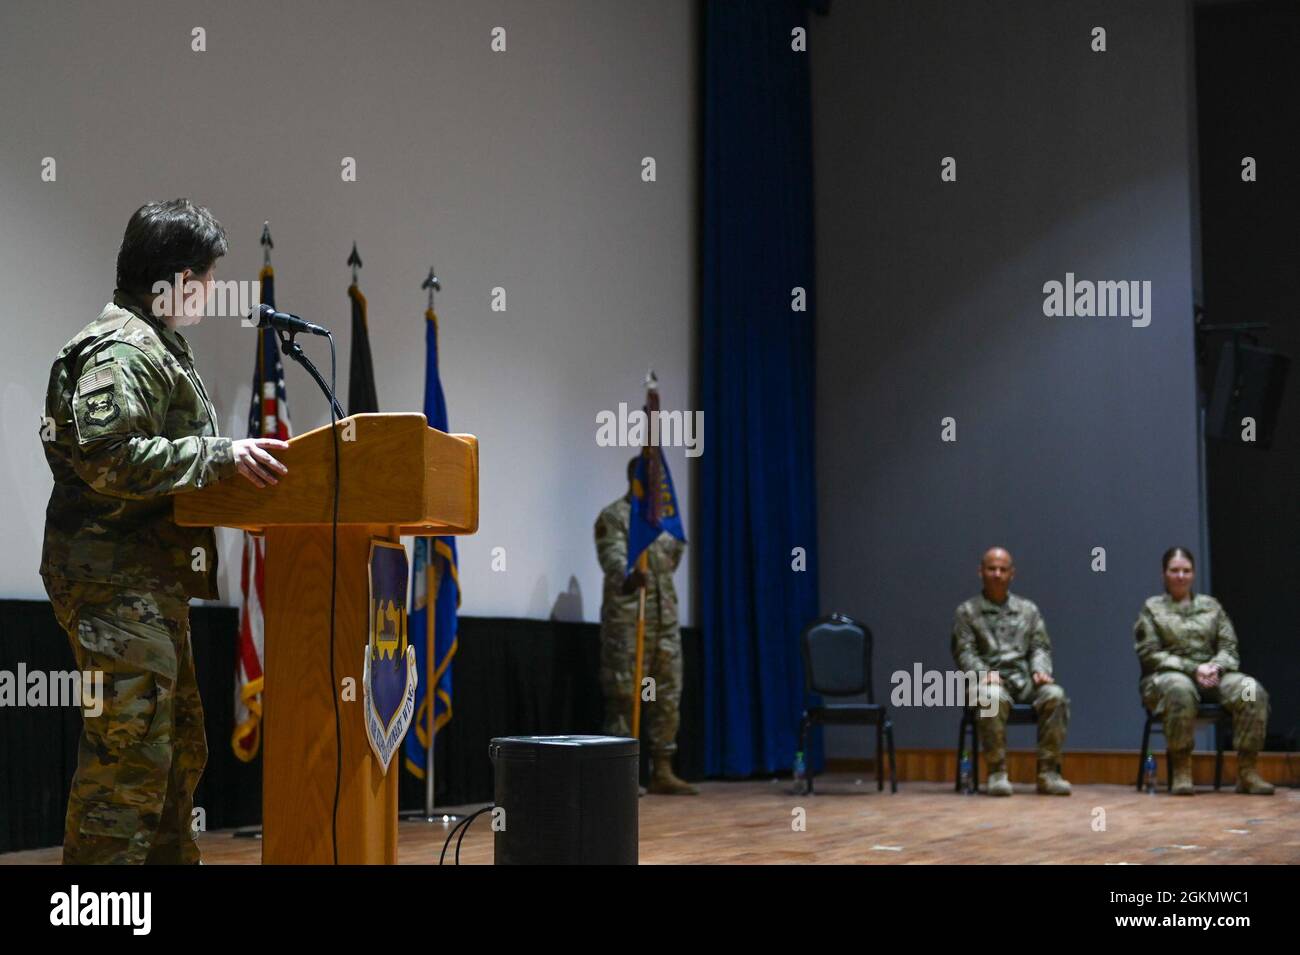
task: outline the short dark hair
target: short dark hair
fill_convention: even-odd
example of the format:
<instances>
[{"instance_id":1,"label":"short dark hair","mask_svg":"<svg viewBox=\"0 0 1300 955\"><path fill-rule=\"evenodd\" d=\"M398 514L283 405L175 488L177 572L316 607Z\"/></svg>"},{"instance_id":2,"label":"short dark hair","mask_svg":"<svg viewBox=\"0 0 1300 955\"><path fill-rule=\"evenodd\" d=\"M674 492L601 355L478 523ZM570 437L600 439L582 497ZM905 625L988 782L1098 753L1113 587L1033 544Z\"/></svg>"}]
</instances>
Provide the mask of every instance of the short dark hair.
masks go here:
<instances>
[{"instance_id":1,"label":"short dark hair","mask_svg":"<svg viewBox=\"0 0 1300 955\"><path fill-rule=\"evenodd\" d=\"M134 212L127 225L117 258L117 287L139 295L150 292L159 280L171 281L175 275L189 269L200 275L207 273L219 257L226 254L228 245L224 229L207 208L196 205L186 197L168 201L146 203Z\"/></svg>"},{"instance_id":2,"label":"short dark hair","mask_svg":"<svg viewBox=\"0 0 1300 955\"><path fill-rule=\"evenodd\" d=\"M1178 546L1167 549L1162 556L1162 572L1166 570L1171 560L1180 556L1186 558L1191 565L1195 568L1195 563L1191 550Z\"/></svg>"}]
</instances>

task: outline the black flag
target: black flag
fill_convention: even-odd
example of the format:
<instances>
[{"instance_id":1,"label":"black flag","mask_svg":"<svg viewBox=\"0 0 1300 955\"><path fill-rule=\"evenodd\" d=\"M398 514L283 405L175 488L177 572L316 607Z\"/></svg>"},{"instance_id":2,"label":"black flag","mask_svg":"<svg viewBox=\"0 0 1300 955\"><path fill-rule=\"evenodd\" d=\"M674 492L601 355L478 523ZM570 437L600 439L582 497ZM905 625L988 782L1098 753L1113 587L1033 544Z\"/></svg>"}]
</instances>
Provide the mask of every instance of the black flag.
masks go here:
<instances>
[{"instance_id":1,"label":"black flag","mask_svg":"<svg viewBox=\"0 0 1300 955\"><path fill-rule=\"evenodd\" d=\"M351 300L352 328L348 404L348 414L371 413L379 411L373 364L369 340L366 313L366 301L355 282L347 290Z\"/></svg>"}]
</instances>

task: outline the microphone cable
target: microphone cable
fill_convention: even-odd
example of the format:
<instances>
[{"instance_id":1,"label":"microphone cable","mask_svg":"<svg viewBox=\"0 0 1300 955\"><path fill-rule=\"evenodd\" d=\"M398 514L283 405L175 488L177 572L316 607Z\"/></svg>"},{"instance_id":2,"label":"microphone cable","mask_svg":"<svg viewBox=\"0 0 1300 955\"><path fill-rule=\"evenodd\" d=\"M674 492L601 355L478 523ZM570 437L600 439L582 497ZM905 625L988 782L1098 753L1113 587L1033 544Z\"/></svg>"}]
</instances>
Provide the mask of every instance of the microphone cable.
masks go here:
<instances>
[{"instance_id":1,"label":"microphone cable","mask_svg":"<svg viewBox=\"0 0 1300 955\"><path fill-rule=\"evenodd\" d=\"M338 846L338 818L341 795L341 722L339 703L339 690L336 676L335 665L338 533L340 497L340 450L337 424L339 420L337 402L334 398L336 383L336 351L333 336L327 332L331 356L331 425L333 452L334 477L331 538L331 574L329 664L335 726L336 752L336 768L331 825L333 864L339 865Z\"/></svg>"},{"instance_id":2,"label":"microphone cable","mask_svg":"<svg viewBox=\"0 0 1300 955\"><path fill-rule=\"evenodd\" d=\"M328 329L321 329L330 346L330 381L328 387L319 372L294 339L296 331L282 328L275 328L282 353L302 365L327 395L330 405L334 474L331 531L331 553L329 657L330 692L333 702L336 751L335 781L331 819L332 864L338 865L338 817L341 795L342 756L341 719L335 657L337 601L338 539L340 501L340 447L337 426L342 416L342 410L335 396L337 376L336 343Z\"/></svg>"}]
</instances>

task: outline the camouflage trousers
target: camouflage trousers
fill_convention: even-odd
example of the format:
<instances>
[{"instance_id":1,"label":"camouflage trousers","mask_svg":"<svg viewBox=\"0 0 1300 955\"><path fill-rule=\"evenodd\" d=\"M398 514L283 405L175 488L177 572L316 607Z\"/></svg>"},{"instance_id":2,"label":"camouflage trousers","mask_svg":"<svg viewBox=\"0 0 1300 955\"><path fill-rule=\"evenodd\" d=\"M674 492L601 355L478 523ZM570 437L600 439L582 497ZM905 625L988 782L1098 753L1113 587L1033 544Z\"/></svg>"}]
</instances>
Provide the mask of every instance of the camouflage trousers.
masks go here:
<instances>
[{"instance_id":1,"label":"camouflage trousers","mask_svg":"<svg viewBox=\"0 0 1300 955\"><path fill-rule=\"evenodd\" d=\"M1254 753L1263 748L1269 711L1268 693L1254 678L1238 671L1222 673L1218 687L1208 688L1199 687L1192 677L1180 672L1168 671L1148 675L1142 679L1140 686L1144 706L1162 721L1168 750L1175 753L1190 752L1194 745L1195 719L1199 702L1219 703L1231 715L1234 746L1240 752Z\"/></svg>"},{"instance_id":2,"label":"camouflage trousers","mask_svg":"<svg viewBox=\"0 0 1300 955\"><path fill-rule=\"evenodd\" d=\"M1062 687L1055 683L1036 686L1031 683L1020 689L1003 683L987 687L998 710L995 714L985 716L982 711L977 711L976 724L981 748L985 754L990 772L1005 771L1006 747L1006 728L1013 703L1031 703L1037 714L1037 759L1054 766L1059 762L1068 727L1069 715L1069 701Z\"/></svg>"},{"instance_id":3,"label":"camouflage trousers","mask_svg":"<svg viewBox=\"0 0 1300 955\"><path fill-rule=\"evenodd\" d=\"M649 689L642 693L641 711L642 729L652 755L671 757L677 747L676 740L680 719L680 703L682 687L682 651L680 630L677 625L652 627L647 620L644 640L642 677L653 679L653 699L646 699ZM605 703L604 733L616 736L631 737L636 635L635 623L629 626L604 623L601 630L600 680Z\"/></svg>"},{"instance_id":4,"label":"camouflage trousers","mask_svg":"<svg viewBox=\"0 0 1300 955\"><path fill-rule=\"evenodd\" d=\"M194 672L187 599L154 593L130 592L104 585L47 578L46 585L58 620L67 633L80 671L102 671L105 691L102 710L96 717L85 714L66 818L63 860L65 864L197 864L200 855L191 823L194 793L207 760L204 717Z\"/></svg>"}]
</instances>

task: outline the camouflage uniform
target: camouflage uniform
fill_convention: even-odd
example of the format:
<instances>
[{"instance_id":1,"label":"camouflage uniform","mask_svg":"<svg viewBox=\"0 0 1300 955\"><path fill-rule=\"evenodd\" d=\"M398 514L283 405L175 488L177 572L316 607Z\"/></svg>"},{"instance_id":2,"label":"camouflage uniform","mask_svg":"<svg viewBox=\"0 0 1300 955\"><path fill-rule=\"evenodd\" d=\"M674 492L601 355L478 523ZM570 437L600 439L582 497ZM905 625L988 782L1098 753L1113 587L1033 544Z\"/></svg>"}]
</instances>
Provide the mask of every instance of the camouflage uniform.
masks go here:
<instances>
[{"instance_id":1,"label":"camouflage uniform","mask_svg":"<svg viewBox=\"0 0 1300 955\"><path fill-rule=\"evenodd\" d=\"M104 672L107 692L101 715L85 718L66 822L64 860L68 863L197 862L199 857L190 824L193 793L206 762L207 748L189 637L188 598L216 598L217 553L211 528L183 528L173 523L171 494L199 488L236 472L230 439L219 437L215 414L184 338L150 313L144 303L119 291L100 316L63 347L51 368L42 437L54 484L47 510L41 572L58 621L67 632L79 669Z\"/></svg>"},{"instance_id":2,"label":"camouflage uniform","mask_svg":"<svg viewBox=\"0 0 1300 955\"><path fill-rule=\"evenodd\" d=\"M979 715L976 722L981 746L987 755L990 774L1005 771L1006 725L1012 703L1031 703L1038 715L1037 755L1040 768L1057 766L1068 729L1069 701L1059 683L1034 685L1032 672L1052 673L1050 643L1041 614L1034 602L1010 594L1001 606L980 594L957 607L952 638L952 655L961 671L998 671L1002 683L988 686L999 706L996 716Z\"/></svg>"},{"instance_id":3,"label":"camouflage uniform","mask_svg":"<svg viewBox=\"0 0 1300 955\"><path fill-rule=\"evenodd\" d=\"M1140 690L1144 706L1163 721L1163 729L1170 753L1191 753L1196 713L1199 701L1219 703L1231 714L1234 742L1239 753L1256 753L1263 747L1269 710L1267 691L1253 679L1239 670L1238 640L1227 614L1215 598L1198 593L1185 603L1175 603L1166 593L1146 600L1135 626L1135 648L1142 667ZM1218 687L1202 688L1195 682L1195 670L1203 663L1215 663L1223 670Z\"/></svg>"},{"instance_id":4,"label":"camouflage uniform","mask_svg":"<svg viewBox=\"0 0 1300 955\"><path fill-rule=\"evenodd\" d=\"M639 592L621 593L626 574L630 502L625 496L602 510L594 529L598 558L605 575L601 616L601 654L600 679L606 706L605 733L630 737ZM684 552L685 543L663 532L647 550L646 616L643 653L643 676L655 679L655 700L641 704L651 755L670 759L676 748L682 681L681 638L679 629L677 599L672 578Z\"/></svg>"}]
</instances>

